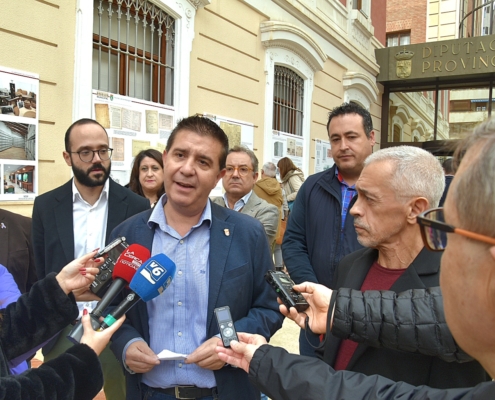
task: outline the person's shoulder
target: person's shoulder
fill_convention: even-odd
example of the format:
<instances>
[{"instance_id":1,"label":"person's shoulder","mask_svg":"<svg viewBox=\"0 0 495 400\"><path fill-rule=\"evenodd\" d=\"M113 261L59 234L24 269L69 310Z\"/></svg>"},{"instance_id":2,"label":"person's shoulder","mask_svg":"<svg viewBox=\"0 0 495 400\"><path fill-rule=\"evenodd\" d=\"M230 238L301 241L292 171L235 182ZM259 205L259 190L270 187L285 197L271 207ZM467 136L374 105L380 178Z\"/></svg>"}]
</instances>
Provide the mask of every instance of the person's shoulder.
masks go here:
<instances>
[{"instance_id":1,"label":"person's shoulder","mask_svg":"<svg viewBox=\"0 0 495 400\"><path fill-rule=\"evenodd\" d=\"M0 218L1 220L10 221L21 224L31 224L32 219L30 217L24 216L23 215L8 211L9 210L0 209Z\"/></svg>"},{"instance_id":2,"label":"person's shoulder","mask_svg":"<svg viewBox=\"0 0 495 400\"><path fill-rule=\"evenodd\" d=\"M212 212L212 216L219 219L232 224L244 224L248 227L257 226L258 221L251 216L230 209L220 205L212 201L211 206Z\"/></svg>"},{"instance_id":3,"label":"person's shoulder","mask_svg":"<svg viewBox=\"0 0 495 400\"><path fill-rule=\"evenodd\" d=\"M357 250L345 256L341 259L339 263L339 267L341 267L345 268L361 258L365 258L370 256L374 254L373 253L377 252L377 250L369 248L364 248Z\"/></svg>"},{"instance_id":4,"label":"person's shoulder","mask_svg":"<svg viewBox=\"0 0 495 400\"><path fill-rule=\"evenodd\" d=\"M110 181L109 192L109 196L118 195L116 196L125 197L131 202L137 205L144 207L144 209L150 208L150 204L148 199L133 192L129 189L117 183L110 178L109 177Z\"/></svg>"},{"instance_id":5,"label":"person's shoulder","mask_svg":"<svg viewBox=\"0 0 495 400\"><path fill-rule=\"evenodd\" d=\"M224 200L222 196L213 196L211 197L210 198L212 203L223 207L225 204Z\"/></svg>"},{"instance_id":6,"label":"person's shoulder","mask_svg":"<svg viewBox=\"0 0 495 400\"><path fill-rule=\"evenodd\" d=\"M54 198L59 200L65 197L72 197L72 179L71 179L64 184L42 194L36 197L34 203L43 204L49 207L54 204L53 202Z\"/></svg>"}]
</instances>

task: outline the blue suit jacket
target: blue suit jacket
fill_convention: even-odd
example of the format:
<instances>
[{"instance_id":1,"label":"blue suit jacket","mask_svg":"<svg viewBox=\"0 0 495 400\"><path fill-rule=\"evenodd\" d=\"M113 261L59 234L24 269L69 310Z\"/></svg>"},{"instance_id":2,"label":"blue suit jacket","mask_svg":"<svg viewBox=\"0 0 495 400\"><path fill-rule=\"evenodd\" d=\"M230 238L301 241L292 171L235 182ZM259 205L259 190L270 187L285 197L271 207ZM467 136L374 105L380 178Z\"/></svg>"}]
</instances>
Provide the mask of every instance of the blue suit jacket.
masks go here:
<instances>
[{"instance_id":1,"label":"blue suit jacket","mask_svg":"<svg viewBox=\"0 0 495 400\"><path fill-rule=\"evenodd\" d=\"M253 218L211 203L212 215L212 223L210 231L209 274L209 285L207 323L207 336L211 337L218 334L218 326L213 317L214 308L229 305L236 329L241 332L257 333L268 339L282 326L283 317L279 312L275 293L263 276L273 265L263 226ZM126 323L113 335L111 348L122 363L123 349L130 339L140 337L150 343L147 306L144 302L138 302L127 314ZM247 374L242 370L228 366L214 372L219 393L220 399L259 399L260 394L249 382ZM146 225L153 210L148 210L133 217L116 227L110 238L125 236L128 242L141 244L151 250L155 231ZM131 375L126 372L127 398L131 400L140 398L140 374Z\"/></svg>"}]
</instances>

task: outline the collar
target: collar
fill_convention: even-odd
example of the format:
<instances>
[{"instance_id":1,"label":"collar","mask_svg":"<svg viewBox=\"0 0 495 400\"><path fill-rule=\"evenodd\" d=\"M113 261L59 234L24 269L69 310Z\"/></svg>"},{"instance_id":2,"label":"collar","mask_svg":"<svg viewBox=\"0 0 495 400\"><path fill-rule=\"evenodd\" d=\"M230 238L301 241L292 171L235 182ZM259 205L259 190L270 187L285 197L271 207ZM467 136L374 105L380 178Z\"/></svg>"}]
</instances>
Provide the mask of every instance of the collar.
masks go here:
<instances>
[{"instance_id":1,"label":"collar","mask_svg":"<svg viewBox=\"0 0 495 400\"><path fill-rule=\"evenodd\" d=\"M82 202L87 203L82 197L75 184L75 180L73 178L72 181L72 197L73 203L77 201L81 201ZM110 178L108 178L105 183L102 191L99 198L95 204L96 204L103 198L108 199L109 191L109 184Z\"/></svg>"},{"instance_id":2,"label":"collar","mask_svg":"<svg viewBox=\"0 0 495 400\"><path fill-rule=\"evenodd\" d=\"M234 208L232 208L236 211L238 211L244 207L247 203L253 192L253 190L252 190L242 197L234 204ZM226 191L223 195L224 203L225 201L225 207L230 208L228 203Z\"/></svg>"},{"instance_id":3,"label":"collar","mask_svg":"<svg viewBox=\"0 0 495 400\"><path fill-rule=\"evenodd\" d=\"M166 217L164 211L164 207L168 200L166 192L157 202L151 214L147 224L150 229L154 229L158 225L162 231L166 231L167 222ZM212 219L212 214L210 201L208 200L199 220L197 224L191 227L191 229L201 226L207 220L208 228L211 229Z\"/></svg>"},{"instance_id":4,"label":"collar","mask_svg":"<svg viewBox=\"0 0 495 400\"><path fill-rule=\"evenodd\" d=\"M355 187L355 185L350 185L345 181L343 177L340 173L337 166L335 164L335 175L342 186L343 184L349 188L354 189Z\"/></svg>"}]
</instances>

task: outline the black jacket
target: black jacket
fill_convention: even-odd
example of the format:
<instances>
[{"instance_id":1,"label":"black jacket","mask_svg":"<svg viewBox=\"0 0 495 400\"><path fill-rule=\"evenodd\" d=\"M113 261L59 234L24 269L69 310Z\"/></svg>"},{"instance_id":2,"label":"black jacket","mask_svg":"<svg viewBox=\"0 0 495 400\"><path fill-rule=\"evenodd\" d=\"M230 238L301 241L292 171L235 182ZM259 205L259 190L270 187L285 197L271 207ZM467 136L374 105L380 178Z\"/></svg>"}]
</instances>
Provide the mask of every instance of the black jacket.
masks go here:
<instances>
[{"instance_id":1,"label":"black jacket","mask_svg":"<svg viewBox=\"0 0 495 400\"><path fill-rule=\"evenodd\" d=\"M367 376L362 374L349 371L335 371L329 366L318 359L291 354L284 349L267 345L263 345L255 352L250 364L249 377L251 383L272 399L277 400L403 400L480 400L495 399L495 382L488 382L482 383L473 388L453 389L435 389L425 386L416 387L403 382L394 382L378 375Z\"/></svg>"},{"instance_id":2,"label":"black jacket","mask_svg":"<svg viewBox=\"0 0 495 400\"><path fill-rule=\"evenodd\" d=\"M103 377L99 361L95 352L86 345L78 344L57 358L43 364L38 369L31 369L20 375L11 376L7 362L12 359L23 354L47 340L77 317L78 309L71 293L68 297L62 290L53 273L42 280L33 285L29 293L22 295L17 302L11 304L1 311L0 332L0 400L35 399L47 399L51 400L70 399L90 400L94 398L102 388L103 382Z\"/></svg>"},{"instance_id":3,"label":"black jacket","mask_svg":"<svg viewBox=\"0 0 495 400\"><path fill-rule=\"evenodd\" d=\"M65 184L36 198L33 206L32 239L37 274L39 280L51 272L58 272L66 265L75 258L74 253L73 201L72 195L72 179ZM109 177L108 212L106 234L106 244L112 230L119 224L128 218L140 212L150 208L149 200L136 194L116 183Z\"/></svg>"},{"instance_id":4,"label":"black jacket","mask_svg":"<svg viewBox=\"0 0 495 400\"><path fill-rule=\"evenodd\" d=\"M461 387L471 387L487 379L485 371L478 362L474 361L462 363L449 363L436 357L404 351L372 347L366 344L359 344L346 367L349 371L359 372L369 375L378 374L393 380L407 382L413 385L427 385L440 388ZM424 247L405 271L392 286L391 290L398 293L411 289L424 289L438 286L441 254L428 251ZM340 263L335 276L335 288L344 287L359 290L371 266L378 256L378 251L374 249L361 249L345 257ZM334 366L341 343L340 339L328 334L325 339L323 359L329 366ZM440 312L430 308L416 310L411 307L402 309L404 313L402 320L413 319L425 315ZM407 340L414 344L412 337L402 341Z\"/></svg>"},{"instance_id":5,"label":"black jacket","mask_svg":"<svg viewBox=\"0 0 495 400\"><path fill-rule=\"evenodd\" d=\"M436 357L449 362L463 362L470 361L474 359L458 347L446 323L444 314L442 293L440 287L424 289L414 289L403 292L369 290L364 292L358 290L343 288L333 291L329 310L334 310L332 330L330 326L332 312L329 312L327 331L341 339L348 339L377 348L382 347L396 350L414 352ZM431 312L419 312L419 310L428 310Z\"/></svg>"}]
</instances>

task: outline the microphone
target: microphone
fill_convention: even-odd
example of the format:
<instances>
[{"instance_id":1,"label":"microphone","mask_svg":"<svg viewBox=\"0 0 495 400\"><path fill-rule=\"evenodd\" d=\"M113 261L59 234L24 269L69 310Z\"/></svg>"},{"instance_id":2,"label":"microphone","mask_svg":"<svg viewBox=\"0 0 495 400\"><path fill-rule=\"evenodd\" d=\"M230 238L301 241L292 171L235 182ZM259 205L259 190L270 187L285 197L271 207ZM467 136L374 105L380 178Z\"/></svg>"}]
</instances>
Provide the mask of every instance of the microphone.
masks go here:
<instances>
[{"instance_id":1,"label":"microphone","mask_svg":"<svg viewBox=\"0 0 495 400\"><path fill-rule=\"evenodd\" d=\"M125 286L129 284L139 268L150 256L150 251L142 245L136 244L132 244L125 249L120 255L116 261L112 274L113 281L93 311L90 313L91 323L94 330L98 330L101 324L100 319L103 315L104 310L108 307L116 296ZM66 337L74 343L79 343L83 334L83 329L82 322L79 320Z\"/></svg>"},{"instance_id":2,"label":"microphone","mask_svg":"<svg viewBox=\"0 0 495 400\"><path fill-rule=\"evenodd\" d=\"M118 319L133 307L139 300L148 301L162 294L166 288L170 285L175 274L176 268L175 263L164 254L156 254L140 267L132 279L129 286L132 291L126 297L109 315L107 315L101 325L101 330L110 326Z\"/></svg>"},{"instance_id":3,"label":"microphone","mask_svg":"<svg viewBox=\"0 0 495 400\"><path fill-rule=\"evenodd\" d=\"M113 281L93 311L92 314L98 318L103 315L104 310L109 306L112 301L123 288L129 284L139 268L140 268L144 261L150 258L150 251L142 245L136 244L132 244L124 250L116 261L112 275Z\"/></svg>"}]
</instances>

